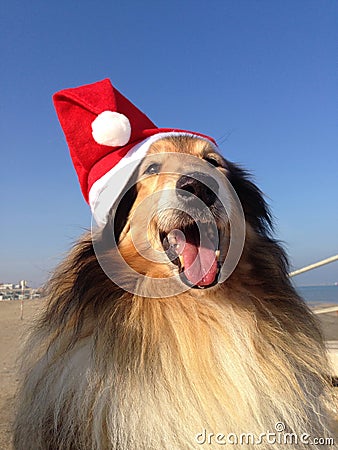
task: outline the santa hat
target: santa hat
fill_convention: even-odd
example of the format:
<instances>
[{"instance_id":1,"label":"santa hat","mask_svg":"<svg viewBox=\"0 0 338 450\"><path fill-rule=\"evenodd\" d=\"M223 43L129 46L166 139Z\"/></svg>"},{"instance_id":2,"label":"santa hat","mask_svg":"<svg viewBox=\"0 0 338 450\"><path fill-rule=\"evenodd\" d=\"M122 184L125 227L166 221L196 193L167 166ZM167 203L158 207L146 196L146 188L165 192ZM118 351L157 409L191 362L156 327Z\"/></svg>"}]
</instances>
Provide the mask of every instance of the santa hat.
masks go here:
<instances>
[{"instance_id":1,"label":"santa hat","mask_svg":"<svg viewBox=\"0 0 338 450\"><path fill-rule=\"evenodd\" d=\"M66 89L54 94L53 99L57 114L65 135L76 172L78 176L82 192L92 211L98 225L105 225L110 209L123 190L132 174L140 162L145 156L152 143L164 137L174 135L195 135L207 140L216 145L214 139L199 133L177 129L159 128L143 113L116 89L112 85L109 78L95 83L75 88Z\"/></svg>"}]
</instances>

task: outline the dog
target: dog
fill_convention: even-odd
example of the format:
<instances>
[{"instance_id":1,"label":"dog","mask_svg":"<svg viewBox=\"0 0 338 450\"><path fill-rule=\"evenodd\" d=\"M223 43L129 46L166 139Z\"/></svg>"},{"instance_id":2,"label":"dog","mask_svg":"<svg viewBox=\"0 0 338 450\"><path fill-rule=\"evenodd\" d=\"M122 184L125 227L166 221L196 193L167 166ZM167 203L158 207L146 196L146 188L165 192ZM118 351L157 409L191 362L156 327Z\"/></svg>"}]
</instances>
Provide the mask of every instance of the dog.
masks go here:
<instances>
[{"instance_id":1,"label":"dog","mask_svg":"<svg viewBox=\"0 0 338 450\"><path fill-rule=\"evenodd\" d=\"M301 436L330 437L330 387L323 339L316 319L290 282L286 255L279 243L272 237L273 227L271 215L262 193L243 168L225 159L204 139L194 136L172 136L157 140L134 173L126 189L110 210L109 219L103 230L95 230L81 238L55 272L47 286L46 305L26 345L25 376L20 389L13 447L18 450L113 450L184 450L217 448L230 443L236 447L271 449L274 443L300 449L308 448L308 441L301 441ZM235 246L240 254L231 268L221 272L231 249L231 232L235 237ZM229 205L237 195L239 207ZM327 448L313 443L313 449Z\"/></svg>"}]
</instances>

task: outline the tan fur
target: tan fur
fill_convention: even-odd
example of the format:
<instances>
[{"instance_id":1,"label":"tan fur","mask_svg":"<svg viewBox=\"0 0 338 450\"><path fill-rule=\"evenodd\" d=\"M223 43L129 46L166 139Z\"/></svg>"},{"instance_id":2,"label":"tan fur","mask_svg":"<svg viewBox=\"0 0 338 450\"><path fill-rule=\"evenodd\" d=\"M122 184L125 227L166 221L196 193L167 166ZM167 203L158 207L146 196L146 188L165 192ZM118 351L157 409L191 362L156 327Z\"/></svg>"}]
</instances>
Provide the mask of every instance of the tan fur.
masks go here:
<instances>
[{"instance_id":1,"label":"tan fur","mask_svg":"<svg viewBox=\"0 0 338 450\"><path fill-rule=\"evenodd\" d=\"M276 422L282 422L297 435L307 433L315 437L330 436L327 404L330 400L327 363L322 340L316 321L306 305L299 299L279 267L269 245L248 225L245 249L236 270L226 282L206 290L191 290L174 297L155 299L124 293L103 274L92 250L91 236L84 236L60 266L49 283L46 309L27 343L25 369L27 374L23 382L16 423L15 446L17 450L73 449L164 450L216 449L219 445L199 445L194 437L204 429L209 433L254 433L274 432ZM156 277L168 275L173 270L169 265L149 263L135 250L127 223L119 247L126 261L140 272ZM150 192L174 182L175 175L139 180L137 198L130 215ZM182 151L182 142L167 140L152 147L154 153ZM200 158L206 150L206 142L194 139L185 141L185 149ZM79 293L74 288L79 273L88 269L88 286ZM263 273L270 280L255 278L255 261L265 267ZM284 448L264 442L257 449ZM304 450L308 445L298 444L295 448ZM327 447L312 445L313 450ZM254 448L249 444L240 448Z\"/></svg>"}]
</instances>

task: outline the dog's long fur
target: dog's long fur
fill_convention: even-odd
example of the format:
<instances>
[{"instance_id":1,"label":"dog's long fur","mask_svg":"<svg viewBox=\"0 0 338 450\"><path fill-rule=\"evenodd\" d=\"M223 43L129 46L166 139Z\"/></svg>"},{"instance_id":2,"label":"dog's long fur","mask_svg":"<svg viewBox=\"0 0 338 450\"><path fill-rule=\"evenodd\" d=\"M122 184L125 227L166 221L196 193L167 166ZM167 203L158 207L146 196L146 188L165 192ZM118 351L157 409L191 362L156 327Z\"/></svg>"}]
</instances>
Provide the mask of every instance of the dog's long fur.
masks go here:
<instances>
[{"instance_id":1,"label":"dog's long fur","mask_svg":"<svg viewBox=\"0 0 338 450\"><path fill-rule=\"evenodd\" d=\"M222 158L219 170L231 182L243 206L247 227L245 247L239 263L232 275L223 283L208 289L192 289L170 298L146 298L126 292L111 281L99 265L90 234L84 236L57 269L48 285L47 305L27 343L25 367L26 375L22 385L15 428L14 445L17 450L88 450L92 449L141 450L184 450L200 448L218 448L218 445L198 444L195 437L205 429L209 433L254 433L274 432L276 422L283 422L292 433L324 437L329 435L327 403L329 398L328 367L321 335L315 318L289 282L286 256L277 242L271 238L271 221L268 209L260 191L250 180L246 172ZM114 228L124 258L141 272L161 270L147 265L135 253L128 239L128 215L146 188L142 183L129 191L122 207L113 208ZM158 141L152 152L159 153L165 148L173 152L187 152L202 159L206 143L190 136ZM112 230L110 222L101 236L94 237L98 244L108 239ZM263 441L259 448L266 450L274 447ZM306 449L307 445L299 443L297 449Z\"/></svg>"}]
</instances>

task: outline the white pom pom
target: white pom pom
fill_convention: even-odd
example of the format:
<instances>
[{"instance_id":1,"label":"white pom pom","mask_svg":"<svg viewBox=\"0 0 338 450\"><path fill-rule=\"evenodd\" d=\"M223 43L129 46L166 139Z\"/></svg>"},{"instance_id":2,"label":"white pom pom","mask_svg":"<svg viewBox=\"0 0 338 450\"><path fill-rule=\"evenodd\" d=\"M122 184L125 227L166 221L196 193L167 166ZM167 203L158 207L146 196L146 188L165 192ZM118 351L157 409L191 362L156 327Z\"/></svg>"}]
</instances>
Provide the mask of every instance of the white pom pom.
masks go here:
<instances>
[{"instance_id":1,"label":"white pom pom","mask_svg":"<svg viewBox=\"0 0 338 450\"><path fill-rule=\"evenodd\" d=\"M121 146L127 144L130 138L131 134L131 126L128 118L124 115L120 113L107 110L98 115L92 123L92 135L94 139L98 144L110 146L114 147Z\"/></svg>"}]
</instances>

